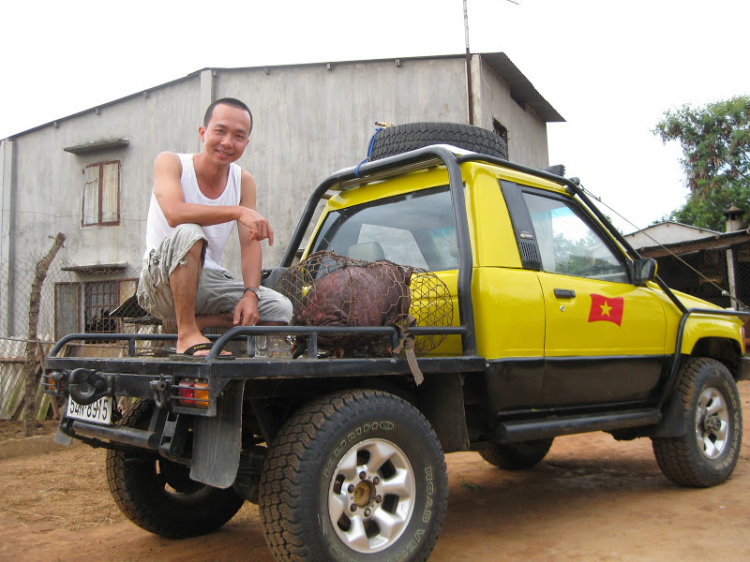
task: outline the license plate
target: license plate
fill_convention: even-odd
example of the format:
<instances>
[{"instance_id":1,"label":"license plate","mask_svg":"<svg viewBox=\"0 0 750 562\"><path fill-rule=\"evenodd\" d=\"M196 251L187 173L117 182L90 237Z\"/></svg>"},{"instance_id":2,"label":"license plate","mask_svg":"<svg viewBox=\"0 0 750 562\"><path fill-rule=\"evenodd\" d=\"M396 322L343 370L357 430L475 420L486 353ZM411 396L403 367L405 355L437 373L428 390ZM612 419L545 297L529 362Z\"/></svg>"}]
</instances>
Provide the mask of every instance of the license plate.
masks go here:
<instances>
[{"instance_id":1,"label":"license plate","mask_svg":"<svg viewBox=\"0 0 750 562\"><path fill-rule=\"evenodd\" d=\"M92 404L86 405L79 404L69 397L67 409L67 416L74 418L101 424L111 424L113 407L114 403L113 397L102 397Z\"/></svg>"}]
</instances>

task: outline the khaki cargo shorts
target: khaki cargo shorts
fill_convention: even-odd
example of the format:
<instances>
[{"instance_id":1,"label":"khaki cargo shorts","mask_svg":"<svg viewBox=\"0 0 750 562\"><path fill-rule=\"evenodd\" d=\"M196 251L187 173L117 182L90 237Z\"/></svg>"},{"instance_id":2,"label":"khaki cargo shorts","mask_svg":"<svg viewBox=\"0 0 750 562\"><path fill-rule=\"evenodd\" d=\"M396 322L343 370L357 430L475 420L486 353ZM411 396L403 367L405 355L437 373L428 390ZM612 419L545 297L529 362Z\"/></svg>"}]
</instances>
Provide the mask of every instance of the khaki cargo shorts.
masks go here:
<instances>
[{"instance_id":1,"label":"khaki cargo shorts","mask_svg":"<svg viewBox=\"0 0 750 562\"><path fill-rule=\"evenodd\" d=\"M144 261L137 292L138 303L155 316L165 321L175 321L174 298L169 282L169 277L195 243L206 238L202 228L195 224L182 224L175 228ZM199 279L196 298L196 315L231 313L244 295L244 285L225 272L206 268L202 268ZM278 322L289 323L292 315L292 304L286 297L271 289L262 286L258 288L259 296L258 309L261 322Z\"/></svg>"}]
</instances>

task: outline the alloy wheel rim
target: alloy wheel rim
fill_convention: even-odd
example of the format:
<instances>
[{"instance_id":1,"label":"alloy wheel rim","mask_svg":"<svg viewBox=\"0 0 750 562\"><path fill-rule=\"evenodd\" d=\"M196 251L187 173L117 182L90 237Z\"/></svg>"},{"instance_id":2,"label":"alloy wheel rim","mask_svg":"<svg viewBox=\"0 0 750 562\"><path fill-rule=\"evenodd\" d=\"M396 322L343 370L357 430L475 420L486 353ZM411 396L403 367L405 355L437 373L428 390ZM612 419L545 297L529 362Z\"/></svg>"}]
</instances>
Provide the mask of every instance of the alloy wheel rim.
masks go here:
<instances>
[{"instance_id":1,"label":"alloy wheel rim","mask_svg":"<svg viewBox=\"0 0 750 562\"><path fill-rule=\"evenodd\" d=\"M723 453L727 445L730 425L729 412L725 399L719 391L713 388L707 388L701 394L698 400L695 423L696 422L695 434L698 447L702 454L709 459L715 459Z\"/></svg>"},{"instance_id":2,"label":"alloy wheel rim","mask_svg":"<svg viewBox=\"0 0 750 562\"><path fill-rule=\"evenodd\" d=\"M331 524L340 540L354 551L361 553L374 553L384 550L396 542L404 532L414 512L416 496L416 485L412 466L407 456L399 447L387 440L374 438L360 442L345 454L334 470L328 494L328 511Z\"/></svg>"}]
</instances>

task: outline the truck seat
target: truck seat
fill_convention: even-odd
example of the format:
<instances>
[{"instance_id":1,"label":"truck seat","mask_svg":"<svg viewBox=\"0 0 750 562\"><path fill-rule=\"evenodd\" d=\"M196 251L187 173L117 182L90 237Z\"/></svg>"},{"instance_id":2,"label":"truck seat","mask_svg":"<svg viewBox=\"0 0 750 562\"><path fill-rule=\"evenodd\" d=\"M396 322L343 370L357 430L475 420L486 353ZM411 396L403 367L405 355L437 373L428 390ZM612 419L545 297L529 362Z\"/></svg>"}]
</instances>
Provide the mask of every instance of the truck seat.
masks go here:
<instances>
[{"instance_id":1,"label":"truck seat","mask_svg":"<svg viewBox=\"0 0 750 562\"><path fill-rule=\"evenodd\" d=\"M384 251L381 245L377 242L366 242L364 243L356 244L349 247L348 253L348 257L359 260L368 261L377 261L385 259Z\"/></svg>"}]
</instances>

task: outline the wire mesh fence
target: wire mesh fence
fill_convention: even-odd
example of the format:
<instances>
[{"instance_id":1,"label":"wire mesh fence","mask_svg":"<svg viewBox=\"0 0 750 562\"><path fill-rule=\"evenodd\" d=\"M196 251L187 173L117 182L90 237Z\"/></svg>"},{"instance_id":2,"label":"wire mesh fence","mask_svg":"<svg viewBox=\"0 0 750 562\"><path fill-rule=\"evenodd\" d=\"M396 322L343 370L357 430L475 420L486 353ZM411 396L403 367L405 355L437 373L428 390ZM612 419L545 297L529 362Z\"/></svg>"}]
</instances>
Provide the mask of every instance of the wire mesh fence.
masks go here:
<instances>
[{"instance_id":1,"label":"wire mesh fence","mask_svg":"<svg viewBox=\"0 0 750 562\"><path fill-rule=\"evenodd\" d=\"M100 272L92 280L75 272L71 266L63 261L54 261L49 268L38 298L39 314L35 331L31 334L29 324L32 301L32 286L40 256L28 256L11 264L6 261L0 265L0 357L8 356L10 350L28 341L52 342L69 333L83 333L134 332L144 325L154 324L154 319L141 309L133 297L137 282L135 276L119 279L111 279L112 273Z\"/></svg>"},{"instance_id":2,"label":"wire mesh fence","mask_svg":"<svg viewBox=\"0 0 750 562\"><path fill-rule=\"evenodd\" d=\"M55 257L65 237L60 234L55 246L45 255L27 255L13 260L0 262L0 419L18 419L26 408L30 413L24 417L42 419L48 415L50 403L48 397L41 395L38 383L42 370L42 361L56 340L70 333L150 333L163 330L161 324L139 308L133 297L136 285L135 275L122 271L97 270L94 274L82 274L79 268ZM66 350L67 354L91 356L120 356L127 352L125 343L104 340L95 342L83 340Z\"/></svg>"}]
</instances>

